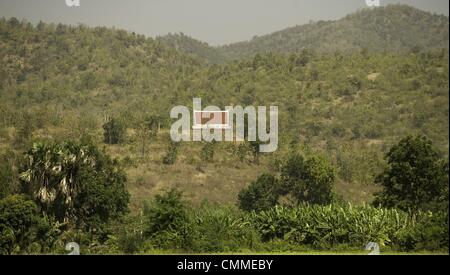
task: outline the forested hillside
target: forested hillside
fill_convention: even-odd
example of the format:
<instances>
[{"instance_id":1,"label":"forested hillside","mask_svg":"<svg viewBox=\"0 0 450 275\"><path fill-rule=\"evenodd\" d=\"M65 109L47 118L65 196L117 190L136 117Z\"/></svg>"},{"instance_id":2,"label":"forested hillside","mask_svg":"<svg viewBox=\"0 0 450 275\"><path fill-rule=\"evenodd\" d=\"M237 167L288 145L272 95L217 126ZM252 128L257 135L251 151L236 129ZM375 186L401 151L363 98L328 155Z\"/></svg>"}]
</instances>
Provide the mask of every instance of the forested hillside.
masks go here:
<instances>
[{"instance_id":1,"label":"forested hillside","mask_svg":"<svg viewBox=\"0 0 450 275\"><path fill-rule=\"evenodd\" d=\"M348 53L366 50L378 52L394 52L417 51L440 48L448 48L449 32L449 21L447 16L436 15L407 6L401 5L390 5L385 7L364 9L338 20L312 22L305 25L296 26L266 35L255 37L251 40L218 47L210 47L186 36L180 35L171 35L163 39L169 41L171 45L176 45L178 49L189 54L193 53L214 63L250 57L257 53L276 52L296 52L307 49L322 53L344 52Z\"/></svg>"},{"instance_id":2,"label":"forested hillside","mask_svg":"<svg viewBox=\"0 0 450 275\"><path fill-rule=\"evenodd\" d=\"M403 6L390 6L386 8L365 10L333 22L321 22L293 28L248 42L214 49L183 34L152 38L111 28L39 23L35 25L14 18L0 19L0 211L0 254L61 252L60 242L78 240L91 252L134 253L162 249L193 252L256 251L298 251L305 248L326 249L341 245L355 248L372 239L390 248L403 251L448 249L449 56L448 49L448 19ZM171 142L168 133L172 121L169 116L171 108L178 105L192 106L193 97L201 97L203 105L279 106L279 150L273 153L260 154L256 142ZM363 229L357 225L375 221Z\"/></svg>"},{"instance_id":3,"label":"forested hillside","mask_svg":"<svg viewBox=\"0 0 450 275\"><path fill-rule=\"evenodd\" d=\"M0 21L1 85L2 97L10 100L18 106L23 106L29 109L37 105L42 113L46 110L54 116L60 114L52 108L57 107L74 109L88 116L86 110L93 111L113 109L117 111L117 107L109 106L116 104L120 105L119 109L141 103L136 94L158 101L163 100L160 95L173 96L177 81L181 81L186 74L192 73L194 67L198 66L201 62L185 56L155 40L121 30L102 28L89 28L85 26L70 26L39 23L37 26L13 18ZM15 108L3 101L8 108ZM158 109L149 111L161 113ZM6 116L4 122L12 117Z\"/></svg>"},{"instance_id":4,"label":"forested hillside","mask_svg":"<svg viewBox=\"0 0 450 275\"><path fill-rule=\"evenodd\" d=\"M224 61L222 54L219 49L211 46L208 43L197 40L183 33L177 33L175 34L170 34L163 36L157 38L157 40L162 42L174 48L178 51L185 53L185 54L195 56L207 62L215 64L220 63Z\"/></svg>"},{"instance_id":5,"label":"forested hillside","mask_svg":"<svg viewBox=\"0 0 450 275\"><path fill-rule=\"evenodd\" d=\"M111 118L115 118L128 130L123 145L119 145L120 157L135 159L143 165L142 154L158 160L165 149L161 141L149 142L149 146L155 146L155 152L146 147L141 153L142 126L154 120L163 131L170 126L169 112L172 107L181 104L190 106L193 97L201 97L204 105L213 104L223 107L229 105L278 105L280 110L280 151L274 156L281 156L294 144L322 152L337 166L341 180L347 184L364 185L353 188L339 188L343 195L354 201L370 200L372 176L382 165L382 154L387 147L408 134L426 133L441 149L442 153L448 153L448 50L438 50L419 53L389 54L367 52L348 54L317 54L305 50L299 53L257 55L250 60L218 66L207 66L193 58L186 57L154 40L119 30L40 24L34 27L11 18L0 23L1 47L1 140L5 149L13 145L20 148L34 140L49 137L61 140L68 138L89 138L101 142L102 125ZM217 195L217 200L232 202L238 190L250 181L254 174L245 172L246 167L254 171L266 169L262 164L255 169L243 164L244 172L250 178L238 177L239 173L220 172L235 191L227 192L228 196ZM205 174L196 178L187 167L188 178L207 184L216 184ZM157 186L174 185L177 181L160 178L155 170ZM186 153L186 164L196 165L197 161L194 152ZM149 169L131 169L139 179ZM210 176L217 172L225 166L211 167ZM232 161L233 157L224 152L223 161ZM207 194L195 193L196 200L202 200ZM181 185L186 189L192 188L191 184L187 183ZM277 158L268 156L266 161L271 162ZM153 190L153 184L141 188Z\"/></svg>"}]
</instances>

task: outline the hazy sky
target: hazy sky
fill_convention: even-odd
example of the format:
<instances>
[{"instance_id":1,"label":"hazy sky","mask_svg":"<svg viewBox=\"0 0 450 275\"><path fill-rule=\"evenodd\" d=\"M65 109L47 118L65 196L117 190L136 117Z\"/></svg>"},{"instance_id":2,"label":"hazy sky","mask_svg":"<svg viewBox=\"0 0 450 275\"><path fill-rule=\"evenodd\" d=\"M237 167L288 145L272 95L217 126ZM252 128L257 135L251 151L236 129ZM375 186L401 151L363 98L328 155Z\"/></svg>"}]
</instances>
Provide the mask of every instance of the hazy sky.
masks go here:
<instances>
[{"instance_id":1,"label":"hazy sky","mask_svg":"<svg viewBox=\"0 0 450 275\"><path fill-rule=\"evenodd\" d=\"M15 17L35 23L39 21L72 24L84 23L91 26L113 26L149 36L163 35L169 33L183 32L193 37L214 45L224 44L251 39L255 35L263 35L292 26L307 23L311 20L337 19L366 6L365 0L80 0L81 7L67 7L64 0L0 0L0 16L9 17ZM449 11L449 0L380 0L382 5L397 3L408 4L429 11L447 15Z\"/></svg>"}]
</instances>

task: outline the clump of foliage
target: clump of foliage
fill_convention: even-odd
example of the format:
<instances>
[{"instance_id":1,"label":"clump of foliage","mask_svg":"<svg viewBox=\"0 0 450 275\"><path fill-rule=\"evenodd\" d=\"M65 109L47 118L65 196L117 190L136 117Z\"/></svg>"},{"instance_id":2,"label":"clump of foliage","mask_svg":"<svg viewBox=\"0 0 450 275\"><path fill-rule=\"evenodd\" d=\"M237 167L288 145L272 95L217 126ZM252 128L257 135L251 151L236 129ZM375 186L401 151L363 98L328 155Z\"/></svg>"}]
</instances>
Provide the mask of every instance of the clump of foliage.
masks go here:
<instances>
[{"instance_id":1,"label":"clump of foliage","mask_svg":"<svg viewBox=\"0 0 450 275\"><path fill-rule=\"evenodd\" d=\"M253 160L255 164L259 164L260 154L261 154L260 149L261 142L258 138L258 140L249 142L249 146L253 159Z\"/></svg>"},{"instance_id":2,"label":"clump of foliage","mask_svg":"<svg viewBox=\"0 0 450 275\"><path fill-rule=\"evenodd\" d=\"M72 225L89 229L97 228L110 219L124 214L128 208L129 195L125 188L126 176L119 166L117 161L110 158L91 144L84 144L70 141L61 143L48 142L44 143L35 143L31 149L25 153L26 161L20 176L25 192L32 196L46 214L54 217L61 222L67 222Z\"/></svg>"},{"instance_id":3,"label":"clump of foliage","mask_svg":"<svg viewBox=\"0 0 450 275\"><path fill-rule=\"evenodd\" d=\"M222 207L205 203L199 208L191 208L187 206L182 197L182 193L174 189L172 189L161 195L156 196L152 202L144 206L144 227L143 236L145 244L140 247L176 250L205 253L210 252L219 252L240 251L257 247L259 240L259 235L249 222L246 214L234 208ZM128 244L136 246L135 240L140 238L135 234L129 234Z\"/></svg>"},{"instance_id":4,"label":"clump of foliage","mask_svg":"<svg viewBox=\"0 0 450 275\"><path fill-rule=\"evenodd\" d=\"M33 242L33 231L38 222L37 216L38 212L38 208L34 202L21 195L14 195L1 200L0 201L0 254L11 254L17 250L24 250Z\"/></svg>"},{"instance_id":5,"label":"clump of foliage","mask_svg":"<svg viewBox=\"0 0 450 275\"><path fill-rule=\"evenodd\" d=\"M200 208L189 210L189 218L191 225L193 238L191 242L190 251L202 253L225 252L232 252L249 251L257 249L260 241L260 237L258 233L249 221L246 213L242 212L235 208L204 203Z\"/></svg>"},{"instance_id":6,"label":"clump of foliage","mask_svg":"<svg viewBox=\"0 0 450 275\"><path fill-rule=\"evenodd\" d=\"M175 249L180 248L185 248L189 245L191 236L190 235L187 211L187 207L185 203L182 199L182 193L174 189L172 189L161 195L157 195L152 202L144 206L145 228L143 233L145 237L149 237L153 240L153 244L161 248L166 248L171 247Z\"/></svg>"},{"instance_id":7,"label":"clump of foliage","mask_svg":"<svg viewBox=\"0 0 450 275\"><path fill-rule=\"evenodd\" d=\"M398 232L397 237L397 241L395 245L399 250L406 251L411 251L415 250L420 251L435 251L444 250L448 251L449 247L449 218L448 211L444 212L430 213L422 215L420 222L416 225L411 227L405 228Z\"/></svg>"},{"instance_id":8,"label":"clump of foliage","mask_svg":"<svg viewBox=\"0 0 450 275\"><path fill-rule=\"evenodd\" d=\"M180 144L179 142L175 142L171 140L170 139L169 145L167 151L162 160L163 164L167 165L171 165L175 163L177 159L179 151Z\"/></svg>"},{"instance_id":9,"label":"clump of foliage","mask_svg":"<svg viewBox=\"0 0 450 275\"><path fill-rule=\"evenodd\" d=\"M253 182L245 189L241 190L238 197L241 209L248 211L255 210L257 211L266 210L276 205L279 201L280 197L285 196L292 198L294 203L306 203L326 205L332 203L334 196L333 188L335 180L335 173L333 167L324 159L317 156L313 156L306 158L299 154L290 154L281 168L280 178L267 174L261 175L257 180Z\"/></svg>"},{"instance_id":10,"label":"clump of foliage","mask_svg":"<svg viewBox=\"0 0 450 275\"><path fill-rule=\"evenodd\" d=\"M4 198L9 195L13 194L18 188L18 182L17 171L18 161L19 157L12 151L9 151L3 154L0 154L0 199Z\"/></svg>"},{"instance_id":11,"label":"clump of foliage","mask_svg":"<svg viewBox=\"0 0 450 275\"><path fill-rule=\"evenodd\" d=\"M408 137L403 139L396 145L392 147L386 156L388 167L377 177L376 182L383 187L383 191L379 193L374 203L386 207L395 207L400 209L417 211L419 209L428 209L440 204L447 203L448 208L448 201L445 203L445 194L448 193L448 163L439 157L439 154L433 146L431 140L424 136Z\"/></svg>"},{"instance_id":12,"label":"clump of foliage","mask_svg":"<svg viewBox=\"0 0 450 275\"><path fill-rule=\"evenodd\" d=\"M215 141L211 141L213 142L206 142L202 148L201 153L201 158L203 161L212 162L214 161L214 157L215 149L217 145Z\"/></svg>"},{"instance_id":13,"label":"clump of foliage","mask_svg":"<svg viewBox=\"0 0 450 275\"><path fill-rule=\"evenodd\" d=\"M119 144L123 142L125 137L125 127L119 122L115 119L111 119L103 125L104 133L104 142L107 144Z\"/></svg>"},{"instance_id":14,"label":"clump of foliage","mask_svg":"<svg viewBox=\"0 0 450 275\"><path fill-rule=\"evenodd\" d=\"M239 204L240 208L246 211L251 211L253 210L258 211L267 210L275 206L278 202L280 195L281 191L281 187L277 178L269 174L264 174L260 176L245 189L240 192L238 196Z\"/></svg>"},{"instance_id":15,"label":"clump of foliage","mask_svg":"<svg viewBox=\"0 0 450 275\"><path fill-rule=\"evenodd\" d=\"M306 159L298 153L290 156L282 168L281 179L283 186L283 193L290 194L299 202L304 202L325 205L331 203L333 199L333 187L335 180L335 173L333 167L324 159L317 156L313 156Z\"/></svg>"}]
</instances>

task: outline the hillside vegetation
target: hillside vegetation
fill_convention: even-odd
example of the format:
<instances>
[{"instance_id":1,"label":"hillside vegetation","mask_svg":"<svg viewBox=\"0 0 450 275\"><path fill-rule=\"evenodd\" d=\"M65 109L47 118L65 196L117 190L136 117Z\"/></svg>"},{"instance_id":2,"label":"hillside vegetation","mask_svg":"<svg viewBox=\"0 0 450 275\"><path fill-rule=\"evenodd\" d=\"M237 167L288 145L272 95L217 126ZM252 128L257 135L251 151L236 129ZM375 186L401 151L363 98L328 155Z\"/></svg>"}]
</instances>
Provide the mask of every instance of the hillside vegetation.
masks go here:
<instances>
[{"instance_id":1,"label":"hillside vegetation","mask_svg":"<svg viewBox=\"0 0 450 275\"><path fill-rule=\"evenodd\" d=\"M359 248L369 241L379 242L386 249L406 251L419 250L448 251L448 191L449 109L448 18L429 14L406 6L390 6L385 8L364 10L340 20L297 27L248 42L221 48L211 48L182 34L152 39L118 29L41 23L34 25L14 18L0 19L0 212L0 254L29 253L59 253L68 241L77 241L90 253L151 253L157 251L208 253L255 251L280 252L319 249ZM202 105L279 106L279 148L275 153L259 154L256 142L172 142L167 135L172 122L169 116L171 108L178 105L191 107L194 96L202 99ZM377 221L360 227L369 217Z\"/></svg>"},{"instance_id":2,"label":"hillside vegetation","mask_svg":"<svg viewBox=\"0 0 450 275\"><path fill-rule=\"evenodd\" d=\"M203 199L233 203L239 190L255 178L259 171L277 168L273 164L282 159L287 152L298 149L321 153L336 166L339 177L338 192L348 200L356 202L369 201L373 192L373 177L383 165L382 155L390 146L408 134L425 134L433 140L444 155L448 150L448 50L440 50L403 54L360 52L349 54L316 54L306 50L299 53L257 55L252 59L228 64L208 66L194 58L186 57L154 40L117 30L40 24L36 27L11 19L0 24L1 53L1 141L4 149L13 148L20 151L34 140L49 138L58 140L88 138L102 144L103 124L113 117L127 129L123 144L104 145L114 156L128 160L133 164L129 169L131 189L139 195L151 194L166 186L178 186L186 190L198 203ZM201 160L202 144L181 145L178 163L174 168L166 167L161 161L169 142L165 133L170 125L169 112L172 107L181 104L191 107L192 97L202 97L203 107L212 104L222 107L229 105L277 105L280 111L280 149L275 154L263 155L259 165L255 165L238 144L228 143L219 144L212 165ZM157 121L159 131L156 137L142 130L151 121Z\"/></svg>"},{"instance_id":3,"label":"hillside vegetation","mask_svg":"<svg viewBox=\"0 0 450 275\"><path fill-rule=\"evenodd\" d=\"M256 36L249 41L241 42L218 47L210 47L206 44L181 34L164 36L164 40L181 51L201 57L215 63L251 57L257 53L276 52L280 53L297 52L307 49L322 53L330 53L339 52L348 53L366 50L373 52L403 52L413 50L417 51L429 49L448 48L449 34L449 22L448 17L429 13L409 6L401 5L389 5L385 7L363 9L338 20L311 22L307 24L292 27L262 36Z\"/></svg>"}]
</instances>

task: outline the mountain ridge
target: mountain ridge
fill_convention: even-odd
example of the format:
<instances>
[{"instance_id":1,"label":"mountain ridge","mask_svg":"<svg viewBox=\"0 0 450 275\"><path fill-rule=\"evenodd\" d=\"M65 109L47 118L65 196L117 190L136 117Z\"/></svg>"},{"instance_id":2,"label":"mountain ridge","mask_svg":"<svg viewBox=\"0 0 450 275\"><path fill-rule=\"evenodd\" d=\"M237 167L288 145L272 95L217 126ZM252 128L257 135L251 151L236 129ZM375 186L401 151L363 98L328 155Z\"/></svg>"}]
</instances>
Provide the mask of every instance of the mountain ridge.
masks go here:
<instances>
[{"instance_id":1,"label":"mountain ridge","mask_svg":"<svg viewBox=\"0 0 450 275\"><path fill-rule=\"evenodd\" d=\"M158 39L182 52L199 57L213 63L218 63L251 57L258 53L271 52L298 52L304 49L312 50L322 53L342 52L346 53L367 50L377 52L386 52L416 51L440 48L448 49L449 31L448 16L434 14L406 5L389 5L385 7L369 8L362 9L337 20L320 21L291 27L262 36L256 36L251 40L213 47L204 42L190 37L182 33L163 36Z\"/></svg>"}]
</instances>

